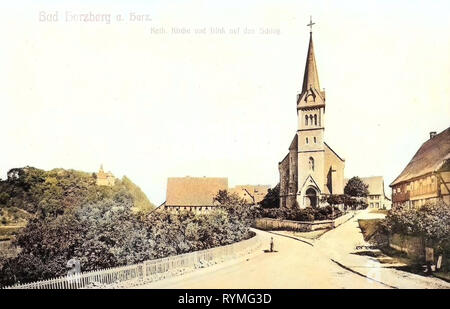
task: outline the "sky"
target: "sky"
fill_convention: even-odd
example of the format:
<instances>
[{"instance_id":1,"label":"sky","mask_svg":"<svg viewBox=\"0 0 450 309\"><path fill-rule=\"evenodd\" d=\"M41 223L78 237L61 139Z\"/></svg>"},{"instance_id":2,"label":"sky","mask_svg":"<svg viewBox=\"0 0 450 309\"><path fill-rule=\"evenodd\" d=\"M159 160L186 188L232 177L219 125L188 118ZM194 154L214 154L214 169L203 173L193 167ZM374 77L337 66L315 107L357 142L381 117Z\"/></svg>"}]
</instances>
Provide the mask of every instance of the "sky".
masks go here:
<instances>
[{"instance_id":1,"label":"sky","mask_svg":"<svg viewBox=\"0 0 450 309\"><path fill-rule=\"evenodd\" d=\"M301 89L309 35L307 24L311 14L316 24L313 28L314 45L321 86L327 91L325 142L346 160L345 176L383 176L388 196L388 186L402 170L432 131L440 132L450 125L450 5L449 1L228 1L191 1L110 1L18 1L0 4L0 120L1 125L0 178L5 179L9 169L28 165L44 169L62 168L96 172L101 164L119 178L125 175L138 185L156 206L164 202L168 177L228 177L229 187L240 184L278 184L278 162L282 160L297 129L296 96ZM95 21L79 14L93 14Z\"/></svg>"}]
</instances>

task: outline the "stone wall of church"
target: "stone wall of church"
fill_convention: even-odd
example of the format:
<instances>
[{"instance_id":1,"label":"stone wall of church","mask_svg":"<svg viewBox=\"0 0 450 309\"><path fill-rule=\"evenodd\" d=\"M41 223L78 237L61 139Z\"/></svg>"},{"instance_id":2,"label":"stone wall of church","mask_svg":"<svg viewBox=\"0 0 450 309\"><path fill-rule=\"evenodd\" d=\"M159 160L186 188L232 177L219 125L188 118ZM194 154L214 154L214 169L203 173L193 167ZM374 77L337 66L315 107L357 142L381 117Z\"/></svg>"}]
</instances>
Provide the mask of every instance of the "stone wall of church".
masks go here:
<instances>
[{"instance_id":1,"label":"stone wall of church","mask_svg":"<svg viewBox=\"0 0 450 309\"><path fill-rule=\"evenodd\" d=\"M345 162L338 157L327 147L325 147L325 162L324 173L326 183L328 188L329 194L344 194L344 174ZM330 171L335 170L335 173Z\"/></svg>"},{"instance_id":2,"label":"stone wall of church","mask_svg":"<svg viewBox=\"0 0 450 309\"><path fill-rule=\"evenodd\" d=\"M323 173L324 163L324 151L317 151L315 152L307 152L298 154L299 176L298 183L299 181L299 193L303 196L310 185L305 183L309 175L311 175L318 187L315 191L319 190L318 194L323 192L324 178L323 180L324 171Z\"/></svg>"},{"instance_id":3,"label":"stone wall of church","mask_svg":"<svg viewBox=\"0 0 450 309\"><path fill-rule=\"evenodd\" d=\"M298 164L297 149L295 148L289 150L289 183L288 188L287 207L291 208L295 207L298 188Z\"/></svg>"},{"instance_id":4,"label":"stone wall of church","mask_svg":"<svg viewBox=\"0 0 450 309\"><path fill-rule=\"evenodd\" d=\"M298 187L297 183L298 179L297 169L298 163L296 153L296 149L291 149L288 155L279 163L280 181L280 207L284 207L291 208L295 206Z\"/></svg>"},{"instance_id":5,"label":"stone wall of church","mask_svg":"<svg viewBox=\"0 0 450 309\"><path fill-rule=\"evenodd\" d=\"M280 208L282 207L286 207L286 201L288 192L289 176L289 154L279 163L280 183Z\"/></svg>"}]
</instances>

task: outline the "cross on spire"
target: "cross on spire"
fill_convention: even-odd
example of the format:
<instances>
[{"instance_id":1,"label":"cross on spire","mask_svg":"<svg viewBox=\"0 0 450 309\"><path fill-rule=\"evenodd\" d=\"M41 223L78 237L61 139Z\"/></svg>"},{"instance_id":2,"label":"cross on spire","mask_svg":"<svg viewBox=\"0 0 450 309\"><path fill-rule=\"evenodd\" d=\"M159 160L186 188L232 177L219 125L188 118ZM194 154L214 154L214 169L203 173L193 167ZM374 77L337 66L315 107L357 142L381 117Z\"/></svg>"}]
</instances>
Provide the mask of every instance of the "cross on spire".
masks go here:
<instances>
[{"instance_id":1,"label":"cross on spire","mask_svg":"<svg viewBox=\"0 0 450 309\"><path fill-rule=\"evenodd\" d=\"M302 93L312 88L317 89L315 90L320 91L320 88L318 75L315 58L314 51L312 36L312 27L315 23L312 21L312 17L310 15L310 23L306 26L309 26L311 30L310 34L308 51L307 56L304 76L302 89Z\"/></svg>"},{"instance_id":2,"label":"cross on spire","mask_svg":"<svg viewBox=\"0 0 450 309\"><path fill-rule=\"evenodd\" d=\"M310 27L310 33L312 33L312 26L316 24L312 22L312 16L310 16L310 23L306 25Z\"/></svg>"}]
</instances>

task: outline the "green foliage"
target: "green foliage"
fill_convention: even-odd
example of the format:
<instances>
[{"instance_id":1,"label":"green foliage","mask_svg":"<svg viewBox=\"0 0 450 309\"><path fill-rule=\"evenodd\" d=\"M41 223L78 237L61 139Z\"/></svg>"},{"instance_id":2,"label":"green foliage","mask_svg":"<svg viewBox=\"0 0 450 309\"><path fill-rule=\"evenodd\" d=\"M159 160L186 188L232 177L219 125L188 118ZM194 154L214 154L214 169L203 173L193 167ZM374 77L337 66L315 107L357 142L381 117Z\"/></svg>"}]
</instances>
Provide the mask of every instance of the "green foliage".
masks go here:
<instances>
[{"instance_id":1,"label":"green foliage","mask_svg":"<svg viewBox=\"0 0 450 309\"><path fill-rule=\"evenodd\" d=\"M154 208L142 191L125 176L122 181L117 180L114 186L110 187L104 186L97 186L95 178L92 174L73 170L55 169L49 171L45 171L31 167L15 168L9 171L7 180L0 182L0 207L17 207L35 215L40 218L55 217L64 213L67 209L74 208L106 199L110 199L123 202L131 200L135 208L145 211Z\"/></svg>"},{"instance_id":2,"label":"green foliage","mask_svg":"<svg viewBox=\"0 0 450 309\"><path fill-rule=\"evenodd\" d=\"M80 259L82 271L133 264L146 260L170 256L232 243L250 237L249 228L254 218L252 208L245 205L233 195L225 200L226 204L207 214L195 214L191 212L172 213L165 211L155 211L148 214L132 211L133 199L123 199L121 193L108 198L81 206L68 209L59 215L31 219L27 226L18 234L14 244L22 249L18 255L4 262L0 272L0 284L7 285L17 282L26 282L45 279L66 274L67 270L65 266L70 258Z\"/></svg>"},{"instance_id":3,"label":"green foliage","mask_svg":"<svg viewBox=\"0 0 450 309\"><path fill-rule=\"evenodd\" d=\"M227 205L240 202L239 198L236 193L231 194L226 190L219 190L215 197L214 196L213 201L218 203L221 205Z\"/></svg>"},{"instance_id":4,"label":"green foliage","mask_svg":"<svg viewBox=\"0 0 450 309\"><path fill-rule=\"evenodd\" d=\"M347 195L354 197L365 197L369 194L368 187L359 177L355 176L350 179L347 183L344 189L344 193Z\"/></svg>"},{"instance_id":5,"label":"green foliage","mask_svg":"<svg viewBox=\"0 0 450 309\"><path fill-rule=\"evenodd\" d=\"M230 226L229 235L235 235L233 236L228 236L237 239L242 239L248 237L248 229L253 223L258 214L260 208L256 206L247 204L247 202L234 193L230 194L225 190L220 190L214 198L214 201L218 202L223 208L226 212L229 218L229 222Z\"/></svg>"},{"instance_id":6,"label":"green foliage","mask_svg":"<svg viewBox=\"0 0 450 309\"><path fill-rule=\"evenodd\" d=\"M345 196L343 195L337 195L334 194L326 196L322 199L323 202L327 202L330 205L339 205L344 204L345 198Z\"/></svg>"},{"instance_id":7,"label":"green foliage","mask_svg":"<svg viewBox=\"0 0 450 309\"><path fill-rule=\"evenodd\" d=\"M23 210L13 206L12 207L8 207L0 208L0 222L5 225L7 225L22 226L26 224L28 220L31 216L29 213Z\"/></svg>"},{"instance_id":8,"label":"green foliage","mask_svg":"<svg viewBox=\"0 0 450 309\"><path fill-rule=\"evenodd\" d=\"M8 200L9 200L10 196L7 192L0 192L0 205L6 205Z\"/></svg>"},{"instance_id":9,"label":"green foliage","mask_svg":"<svg viewBox=\"0 0 450 309\"><path fill-rule=\"evenodd\" d=\"M322 202L325 202L332 206L339 205L344 205L345 209L349 208L354 210L357 209L363 209L367 208L368 205L365 197L355 197L345 194L341 194L343 195L329 195L322 198Z\"/></svg>"},{"instance_id":10,"label":"green foliage","mask_svg":"<svg viewBox=\"0 0 450 309\"><path fill-rule=\"evenodd\" d=\"M450 206L441 201L427 204L418 209L410 209L406 207L400 207L398 206L390 210L384 221L384 227L391 233L398 233L416 236L421 236L428 240L440 243L450 240Z\"/></svg>"},{"instance_id":11,"label":"green foliage","mask_svg":"<svg viewBox=\"0 0 450 309\"><path fill-rule=\"evenodd\" d=\"M302 209L298 208L291 208L293 209L285 208L262 209L261 214L262 217L287 220L299 221L303 221L326 220L333 219L342 215L342 212L335 206L333 210L331 206L325 206L327 207L314 208L310 207Z\"/></svg>"},{"instance_id":12,"label":"green foliage","mask_svg":"<svg viewBox=\"0 0 450 309\"><path fill-rule=\"evenodd\" d=\"M131 195L133 199L135 209L139 211L144 213L148 213L149 212L155 208L155 205L150 202L144 192L128 178L124 175L122 178L122 184L126 187L128 191Z\"/></svg>"},{"instance_id":13,"label":"green foliage","mask_svg":"<svg viewBox=\"0 0 450 309\"><path fill-rule=\"evenodd\" d=\"M269 187L268 192L264 198L260 203L261 207L264 208L278 208L280 204L280 200L279 196L280 192L280 184L278 183L275 187L271 189Z\"/></svg>"}]
</instances>

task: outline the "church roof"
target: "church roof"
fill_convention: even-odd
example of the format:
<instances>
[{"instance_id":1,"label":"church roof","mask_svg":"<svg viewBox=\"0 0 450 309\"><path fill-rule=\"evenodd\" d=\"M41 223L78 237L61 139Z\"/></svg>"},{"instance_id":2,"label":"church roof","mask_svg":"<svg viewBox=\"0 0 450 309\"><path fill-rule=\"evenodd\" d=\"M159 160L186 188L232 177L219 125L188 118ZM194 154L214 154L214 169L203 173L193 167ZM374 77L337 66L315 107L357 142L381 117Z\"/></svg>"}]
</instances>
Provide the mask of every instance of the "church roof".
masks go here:
<instances>
[{"instance_id":1,"label":"church roof","mask_svg":"<svg viewBox=\"0 0 450 309\"><path fill-rule=\"evenodd\" d=\"M337 158L343 162L345 162L345 159L341 158L326 142L324 142L324 144Z\"/></svg>"},{"instance_id":2,"label":"church roof","mask_svg":"<svg viewBox=\"0 0 450 309\"><path fill-rule=\"evenodd\" d=\"M302 89L302 93L306 92L308 89L312 88L318 90L320 93L320 87L317 67L315 58L313 42L312 37L312 32L310 32L310 37L307 58L305 68L303 83Z\"/></svg>"},{"instance_id":3,"label":"church roof","mask_svg":"<svg viewBox=\"0 0 450 309\"><path fill-rule=\"evenodd\" d=\"M426 141L422 145L405 168L401 173L389 186L393 186L402 182L439 170L445 161L450 160L450 127Z\"/></svg>"},{"instance_id":4,"label":"church roof","mask_svg":"<svg viewBox=\"0 0 450 309\"><path fill-rule=\"evenodd\" d=\"M219 190L228 190L228 179L226 178L193 177L184 177L182 178L168 178L167 186L166 201L166 206L214 206L213 199L217 194Z\"/></svg>"},{"instance_id":5,"label":"church roof","mask_svg":"<svg viewBox=\"0 0 450 309\"><path fill-rule=\"evenodd\" d=\"M289 150L297 150L298 148L298 136L296 133L290 145Z\"/></svg>"}]
</instances>

